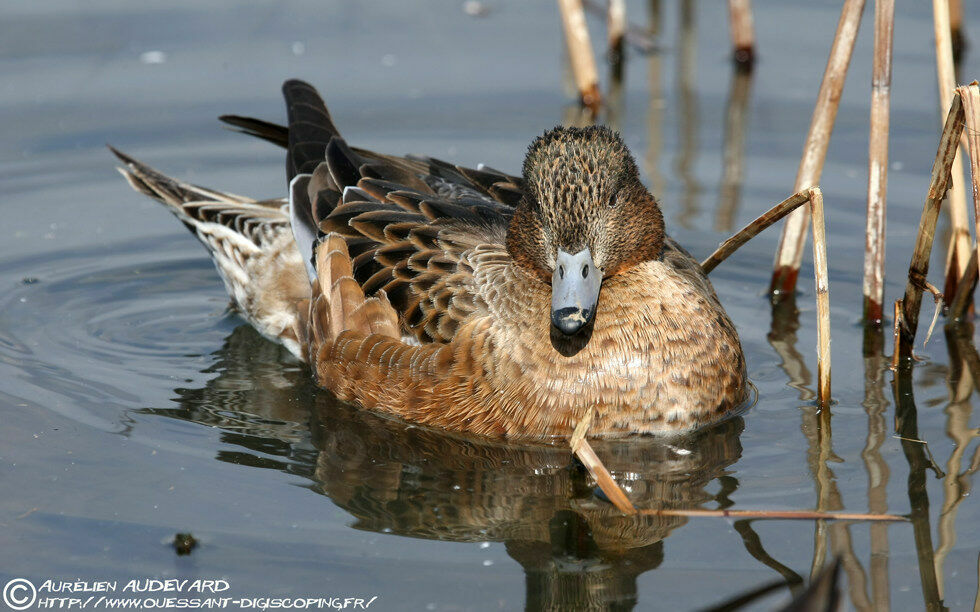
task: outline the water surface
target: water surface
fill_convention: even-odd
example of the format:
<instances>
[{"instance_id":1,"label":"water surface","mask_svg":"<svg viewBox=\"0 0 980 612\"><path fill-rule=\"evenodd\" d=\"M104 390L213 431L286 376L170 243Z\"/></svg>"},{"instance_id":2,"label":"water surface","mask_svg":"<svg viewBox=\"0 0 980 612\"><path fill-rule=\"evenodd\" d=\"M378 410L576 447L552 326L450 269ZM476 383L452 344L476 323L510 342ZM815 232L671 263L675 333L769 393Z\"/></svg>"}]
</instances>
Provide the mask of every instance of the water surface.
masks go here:
<instances>
[{"instance_id":1,"label":"water surface","mask_svg":"<svg viewBox=\"0 0 980 612\"><path fill-rule=\"evenodd\" d=\"M541 609L552 605L695 610L775 579L787 585L758 606L777 605L835 553L844 557L846 604L857 609L971 608L977 595L980 508L971 494L980 460L971 395L979 364L970 329L960 339L938 332L920 354L910 385L893 387L886 358L864 357L860 315L872 19L869 5L822 180L830 245L834 407L820 414L815 405L816 334L810 264L805 262L795 308L771 313L765 292L778 231L764 233L712 273L712 279L742 338L760 401L742 417L668 445L650 440L596 445L598 452L640 507L849 510L911 514L913 522L893 525L620 517L592 493L592 484L562 448L510 445L440 434L356 411L315 390L306 369L230 313L220 280L200 246L162 207L132 192L114 171L106 141L169 173L201 184L261 198L284 194L281 151L221 129L214 117L227 112L283 120L278 87L286 77L303 77L320 87L344 135L356 145L394 153L423 152L471 166L481 162L515 173L530 139L568 116L560 30L553 3L487 2L488 16L470 18L458 3L229 2L51 2L4 4L0 21L0 204L4 217L0 247L0 470L6 493L0 500L0 578L122 580L137 577L225 578L234 596L375 596L377 609ZM607 119L621 130L664 207L669 231L698 258L790 191L839 8L839 2L782 2L756 8L760 63L751 77L734 75L728 57L727 16L720 2L658 2L658 55L629 57L622 98ZM940 130L928 5L903 6L896 24L890 181L887 297L898 297ZM192 532L201 542L190 556L177 556L167 542L178 532ZM647 3L629 3L631 20L650 25ZM980 75L976 53L961 65L962 82Z\"/></svg>"}]
</instances>

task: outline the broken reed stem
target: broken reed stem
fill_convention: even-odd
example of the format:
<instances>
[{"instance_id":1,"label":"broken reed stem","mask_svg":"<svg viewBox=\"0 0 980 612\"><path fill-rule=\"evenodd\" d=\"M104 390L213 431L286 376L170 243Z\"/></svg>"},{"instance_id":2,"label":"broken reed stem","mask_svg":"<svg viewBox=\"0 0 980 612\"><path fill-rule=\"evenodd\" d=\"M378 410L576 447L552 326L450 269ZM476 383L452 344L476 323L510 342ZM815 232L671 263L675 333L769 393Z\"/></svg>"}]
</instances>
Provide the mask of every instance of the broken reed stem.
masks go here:
<instances>
[{"instance_id":1,"label":"broken reed stem","mask_svg":"<svg viewBox=\"0 0 980 612\"><path fill-rule=\"evenodd\" d=\"M688 509L640 509L636 512L642 516L672 516L695 517L716 517L750 519L814 520L845 520L868 521L887 521L891 522L908 521L906 517L888 514L849 513L837 512L807 511L722 510Z\"/></svg>"},{"instance_id":2,"label":"broken reed stem","mask_svg":"<svg viewBox=\"0 0 980 612\"><path fill-rule=\"evenodd\" d=\"M650 31L646 28L627 22L624 9L624 40L642 53L646 54L656 52L658 48L656 33ZM606 3L595 0L582 0L583 7L588 11L598 16L606 16L608 19L608 8Z\"/></svg>"},{"instance_id":3,"label":"broken reed stem","mask_svg":"<svg viewBox=\"0 0 980 612\"><path fill-rule=\"evenodd\" d=\"M819 183L848 68L859 27L865 0L845 0L825 71L818 94L796 180L794 191L798 192L815 186ZM775 259L770 291L776 295L787 295L794 291L802 259L802 254L807 235L809 207L804 207L791 214L784 225Z\"/></svg>"},{"instance_id":4,"label":"broken reed stem","mask_svg":"<svg viewBox=\"0 0 980 612\"><path fill-rule=\"evenodd\" d=\"M932 169L929 188L921 217L908 275L908 280L902 304L900 333L896 349L896 363L899 358L910 359L917 328L924 282L927 277L930 257L940 207L950 184L951 176L950 171L963 128L964 113L961 97L958 92L953 98L945 123Z\"/></svg>"},{"instance_id":5,"label":"broken reed stem","mask_svg":"<svg viewBox=\"0 0 980 612\"><path fill-rule=\"evenodd\" d=\"M863 312L865 324L880 325L883 318L885 259L886 209L890 107L890 91L892 67L892 49L894 22L894 0L875 0L875 24L869 147L869 167L865 257L863 286L864 304Z\"/></svg>"},{"instance_id":6,"label":"broken reed stem","mask_svg":"<svg viewBox=\"0 0 980 612\"><path fill-rule=\"evenodd\" d=\"M962 161L962 156L957 152L951 169L952 185L949 195L949 204L951 235L947 256L945 272L946 278L945 289L947 298L951 299L965 271L968 261L971 241L967 218L968 218ZM948 0L933 0L934 31L941 116L948 112L956 85L950 25L950 14Z\"/></svg>"},{"instance_id":7,"label":"broken reed stem","mask_svg":"<svg viewBox=\"0 0 980 612\"><path fill-rule=\"evenodd\" d=\"M580 103L595 115L598 111L601 99L598 87L598 77L595 59L581 0L558 0L572 70L580 97Z\"/></svg>"},{"instance_id":8,"label":"broken reed stem","mask_svg":"<svg viewBox=\"0 0 980 612\"><path fill-rule=\"evenodd\" d=\"M595 408L591 406L577 425L569 442L573 452L584 464L608 499L623 513L629 515L635 514L636 510L625 494L615 481L585 437L594 418Z\"/></svg>"},{"instance_id":9,"label":"broken reed stem","mask_svg":"<svg viewBox=\"0 0 980 612\"><path fill-rule=\"evenodd\" d=\"M831 399L831 373L829 288L824 211L822 192L817 186L809 190L811 214L814 238L813 251L818 327L818 363L817 370L818 392L818 405L822 408L829 408Z\"/></svg>"},{"instance_id":10,"label":"broken reed stem","mask_svg":"<svg viewBox=\"0 0 980 612\"><path fill-rule=\"evenodd\" d=\"M754 237L808 201L810 197L810 190L804 190L790 197L768 210L741 230L721 244L718 249L701 263L701 267L706 274L710 272L739 248Z\"/></svg>"},{"instance_id":11,"label":"broken reed stem","mask_svg":"<svg viewBox=\"0 0 980 612\"><path fill-rule=\"evenodd\" d=\"M750 69L754 62L754 49L755 43L753 18L751 6L751 0L729 0L730 28L733 46L733 59L736 65L745 69Z\"/></svg>"},{"instance_id":12,"label":"broken reed stem","mask_svg":"<svg viewBox=\"0 0 980 612\"><path fill-rule=\"evenodd\" d=\"M626 11L625 0L609 0L607 19L608 45L608 58L611 68L612 80L617 83L622 83L625 60L625 50L624 43L626 27Z\"/></svg>"},{"instance_id":13,"label":"broken reed stem","mask_svg":"<svg viewBox=\"0 0 980 612\"><path fill-rule=\"evenodd\" d=\"M972 180L972 189L975 227L980 227L980 130L980 88L975 80L971 85L958 87L956 91L962 101L965 121L964 137L967 142ZM974 269L971 273L969 262L976 259L980 251L980 246L977 246L971 255L960 279L960 285L964 283L965 275L970 274L975 277L978 272ZM967 283L975 286L976 278L971 278ZM966 293L957 291L956 296Z\"/></svg>"},{"instance_id":14,"label":"broken reed stem","mask_svg":"<svg viewBox=\"0 0 980 612\"><path fill-rule=\"evenodd\" d=\"M924 288L930 292L934 300L934 310L933 317L927 330L925 339L923 341L923 347L925 347L932 335L935 325L938 320L940 314L943 310L944 306L944 300L943 293L937 288L927 281L923 281Z\"/></svg>"}]
</instances>

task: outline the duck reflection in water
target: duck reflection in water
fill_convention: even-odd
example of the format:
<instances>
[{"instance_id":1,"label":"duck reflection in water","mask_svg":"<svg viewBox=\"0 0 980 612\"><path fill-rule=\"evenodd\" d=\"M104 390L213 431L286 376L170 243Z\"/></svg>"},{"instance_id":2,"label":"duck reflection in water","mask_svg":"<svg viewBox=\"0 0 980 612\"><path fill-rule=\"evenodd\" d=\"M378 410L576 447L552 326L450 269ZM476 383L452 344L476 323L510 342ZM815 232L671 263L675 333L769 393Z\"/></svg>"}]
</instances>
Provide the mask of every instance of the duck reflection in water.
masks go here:
<instances>
[{"instance_id":1,"label":"duck reflection in water","mask_svg":"<svg viewBox=\"0 0 980 612\"><path fill-rule=\"evenodd\" d=\"M503 541L509 555L525 568L526 609L629 609L637 604L637 576L659 566L663 559L663 540L688 521L684 517L625 516L595 494L595 484L565 446L510 444L425 429L348 406L315 389L303 364L285 368L286 352L263 338L248 325L241 325L227 339L210 371L218 374L201 389L178 389L180 408L150 412L223 428L226 442L242 446L242 453L219 455L218 459L298 472L312 480L312 487L355 517L354 528L419 538L459 542ZM596 441L593 447L638 508L696 508L716 498L705 489L741 457L742 419L737 417L679 439L638 438L628 441ZM265 458L276 453L290 460L279 462Z\"/></svg>"}]
</instances>

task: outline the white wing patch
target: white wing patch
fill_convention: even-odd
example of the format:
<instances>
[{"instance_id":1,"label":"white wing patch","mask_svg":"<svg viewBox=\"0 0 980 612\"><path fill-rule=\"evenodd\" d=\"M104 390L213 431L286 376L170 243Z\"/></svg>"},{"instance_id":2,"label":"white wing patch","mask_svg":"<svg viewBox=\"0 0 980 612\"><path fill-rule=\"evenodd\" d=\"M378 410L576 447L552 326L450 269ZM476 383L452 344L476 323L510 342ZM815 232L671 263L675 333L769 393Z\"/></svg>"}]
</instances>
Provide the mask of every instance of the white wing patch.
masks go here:
<instances>
[{"instance_id":1,"label":"white wing patch","mask_svg":"<svg viewBox=\"0 0 980 612\"><path fill-rule=\"evenodd\" d=\"M302 206L306 211L311 211L310 203L307 188L311 178L312 174L298 174L291 181L289 187L289 201L290 221L293 234L298 249L305 263L307 272L311 283L318 278L312 262L313 244L317 238L299 214Z\"/></svg>"}]
</instances>

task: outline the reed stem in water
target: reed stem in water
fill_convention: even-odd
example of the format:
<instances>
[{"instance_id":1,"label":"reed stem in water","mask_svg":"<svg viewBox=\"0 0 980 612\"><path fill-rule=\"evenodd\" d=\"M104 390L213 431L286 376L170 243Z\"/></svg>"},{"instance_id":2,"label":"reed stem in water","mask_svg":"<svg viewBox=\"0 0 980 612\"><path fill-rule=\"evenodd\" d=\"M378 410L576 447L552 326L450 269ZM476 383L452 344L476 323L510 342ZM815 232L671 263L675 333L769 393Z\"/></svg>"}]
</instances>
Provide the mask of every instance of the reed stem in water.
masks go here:
<instances>
[{"instance_id":1,"label":"reed stem in water","mask_svg":"<svg viewBox=\"0 0 980 612\"><path fill-rule=\"evenodd\" d=\"M883 319L885 256L887 177L889 153L890 93L892 68L892 51L894 20L894 0L875 0L875 23L869 146L869 167L865 257L863 286L864 304L864 320L866 324L880 325Z\"/></svg>"},{"instance_id":2,"label":"reed stem in water","mask_svg":"<svg viewBox=\"0 0 980 612\"><path fill-rule=\"evenodd\" d=\"M951 170L964 124L964 113L961 97L958 93L953 97L941 136L939 145L932 169L929 188L921 217L908 274L908 280L901 308L901 323L898 327L899 335L895 356L895 363L912 357L912 348L917 330L922 294L927 276L931 251L940 207L950 186L951 178Z\"/></svg>"},{"instance_id":3,"label":"reed stem in water","mask_svg":"<svg viewBox=\"0 0 980 612\"><path fill-rule=\"evenodd\" d=\"M587 108L595 115L598 111L601 100L598 85L598 77L595 59L581 0L558 0L572 70L582 105Z\"/></svg>"},{"instance_id":4,"label":"reed stem in water","mask_svg":"<svg viewBox=\"0 0 980 612\"><path fill-rule=\"evenodd\" d=\"M754 62L755 52L755 42L753 18L751 4L751 0L729 0L729 8L730 26L733 48L733 59L736 65L745 69L751 69Z\"/></svg>"},{"instance_id":5,"label":"reed stem in water","mask_svg":"<svg viewBox=\"0 0 980 612\"><path fill-rule=\"evenodd\" d=\"M814 187L819 183L846 76L859 27L865 0L845 0L825 71L816 102L798 171L794 191L798 192ZM777 296L792 294L795 289L807 234L809 207L804 207L791 214L784 225L775 259L770 291Z\"/></svg>"}]
</instances>

